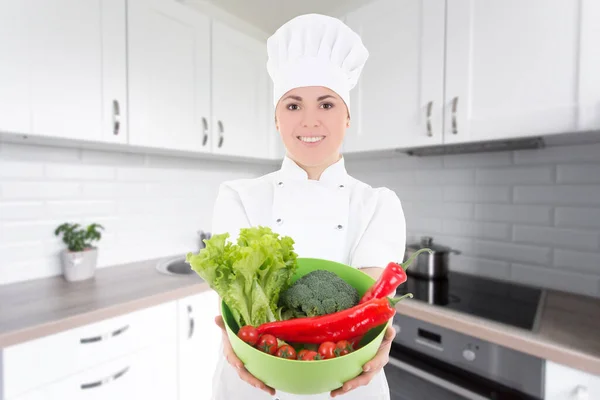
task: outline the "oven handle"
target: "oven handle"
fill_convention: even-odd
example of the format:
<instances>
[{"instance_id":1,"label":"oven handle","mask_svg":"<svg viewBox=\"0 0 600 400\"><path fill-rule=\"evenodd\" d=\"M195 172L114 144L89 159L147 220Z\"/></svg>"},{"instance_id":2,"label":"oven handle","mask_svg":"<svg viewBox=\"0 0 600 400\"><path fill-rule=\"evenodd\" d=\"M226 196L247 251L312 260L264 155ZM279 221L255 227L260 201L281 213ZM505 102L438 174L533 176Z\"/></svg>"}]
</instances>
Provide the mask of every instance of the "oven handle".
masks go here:
<instances>
[{"instance_id":1,"label":"oven handle","mask_svg":"<svg viewBox=\"0 0 600 400\"><path fill-rule=\"evenodd\" d=\"M389 364L395 367L399 368L427 381L465 398L469 400L490 400L490 399L468 390L462 387L431 374L418 368L416 368L404 362L394 358L390 358Z\"/></svg>"}]
</instances>

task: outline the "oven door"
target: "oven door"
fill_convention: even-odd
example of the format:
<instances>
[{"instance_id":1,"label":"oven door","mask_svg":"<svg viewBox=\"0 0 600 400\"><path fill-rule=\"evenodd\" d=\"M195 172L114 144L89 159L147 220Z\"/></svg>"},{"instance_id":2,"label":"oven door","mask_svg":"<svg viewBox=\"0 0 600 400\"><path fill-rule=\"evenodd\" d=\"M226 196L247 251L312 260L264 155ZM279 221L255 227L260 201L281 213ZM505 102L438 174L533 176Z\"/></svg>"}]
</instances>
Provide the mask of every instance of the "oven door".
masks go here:
<instances>
[{"instance_id":1,"label":"oven door","mask_svg":"<svg viewBox=\"0 0 600 400\"><path fill-rule=\"evenodd\" d=\"M390 354L390 362L384 367L392 400L542 400L537 397L533 397L509 387L466 371L462 369L393 342Z\"/></svg>"}]
</instances>

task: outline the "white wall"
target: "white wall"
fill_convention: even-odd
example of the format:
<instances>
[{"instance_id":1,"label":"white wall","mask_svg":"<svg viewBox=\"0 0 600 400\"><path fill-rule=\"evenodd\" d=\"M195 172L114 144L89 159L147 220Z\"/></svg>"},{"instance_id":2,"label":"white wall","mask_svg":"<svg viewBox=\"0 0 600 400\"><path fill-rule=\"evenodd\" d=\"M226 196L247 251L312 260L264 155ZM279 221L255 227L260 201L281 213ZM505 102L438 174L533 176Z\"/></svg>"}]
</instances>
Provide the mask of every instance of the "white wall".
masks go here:
<instances>
[{"instance_id":1,"label":"white wall","mask_svg":"<svg viewBox=\"0 0 600 400\"><path fill-rule=\"evenodd\" d=\"M410 242L425 234L433 236L435 241L461 250L465 254L451 257L451 269L592 295L600 296L600 144L529 151L417 158L399 156L388 159L357 160L347 156L348 172L374 186L388 186L397 192L405 208ZM100 267L131 261L183 253L198 246L196 231L209 227L211 210L219 183L227 179L258 176L277 168L277 162L273 166L227 163L145 155L1 143L0 148L0 284L60 274L57 252L64 246L53 234L54 228L63 221L100 222L108 229L101 243Z\"/></svg>"},{"instance_id":2,"label":"white wall","mask_svg":"<svg viewBox=\"0 0 600 400\"><path fill-rule=\"evenodd\" d=\"M450 246L462 251L463 255L451 257L451 269L596 296L600 296L600 144L576 146L549 148L540 150L418 158L402 157L377 161L348 161L348 171L356 177L377 186L387 186L395 190L403 203L410 242L416 240L422 235L431 235L437 243Z\"/></svg>"},{"instance_id":3,"label":"white wall","mask_svg":"<svg viewBox=\"0 0 600 400\"><path fill-rule=\"evenodd\" d=\"M228 163L146 155L96 151L59 147L47 147L5 143L0 143L0 284L61 274L58 253L65 245L52 234L57 225L66 221L85 223L99 222L107 229L100 243L99 268L131 261L180 254L198 249L199 242L196 231L210 229L210 216L219 183L228 179L258 176L273 170L275 166Z\"/></svg>"}]
</instances>

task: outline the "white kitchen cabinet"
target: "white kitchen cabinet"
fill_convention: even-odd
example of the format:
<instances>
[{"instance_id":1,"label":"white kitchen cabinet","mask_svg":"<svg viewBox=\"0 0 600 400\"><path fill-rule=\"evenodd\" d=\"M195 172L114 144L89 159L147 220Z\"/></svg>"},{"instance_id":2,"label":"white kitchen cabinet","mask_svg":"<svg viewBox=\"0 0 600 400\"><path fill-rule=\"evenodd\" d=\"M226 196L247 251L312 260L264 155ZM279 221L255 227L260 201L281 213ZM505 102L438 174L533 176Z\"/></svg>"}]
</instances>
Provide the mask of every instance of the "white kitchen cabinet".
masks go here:
<instances>
[{"instance_id":1,"label":"white kitchen cabinet","mask_svg":"<svg viewBox=\"0 0 600 400\"><path fill-rule=\"evenodd\" d=\"M534 0L525 2L517 0L495 0L482 2L474 0L455 0L448 2L446 40L445 111L445 143L467 142L568 132L600 127L600 75L600 59L597 48L597 39L600 32L597 22L600 18L600 6L596 0Z\"/></svg>"},{"instance_id":2,"label":"white kitchen cabinet","mask_svg":"<svg viewBox=\"0 0 600 400\"><path fill-rule=\"evenodd\" d=\"M212 23L212 116L213 152L217 154L269 159L271 153L269 141L271 133L268 126L268 118L274 118L274 110L269 105L269 79L266 67L267 55L265 43L250 37L216 20Z\"/></svg>"},{"instance_id":3,"label":"white kitchen cabinet","mask_svg":"<svg viewBox=\"0 0 600 400\"><path fill-rule=\"evenodd\" d=\"M600 376L595 375L560 364L550 361L546 361L545 388L544 400L591 400L600 399Z\"/></svg>"},{"instance_id":4,"label":"white kitchen cabinet","mask_svg":"<svg viewBox=\"0 0 600 400\"><path fill-rule=\"evenodd\" d=\"M3 56L0 65L0 132L31 133L31 112L29 92L29 77L27 71L29 53L27 49L27 6L25 1L0 1L0 52Z\"/></svg>"},{"instance_id":5,"label":"white kitchen cabinet","mask_svg":"<svg viewBox=\"0 0 600 400\"><path fill-rule=\"evenodd\" d=\"M343 149L346 153L545 135L600 129L600 54L597 50L597 39L600 35L600 2L592 0L536 0L525 3L517 0L492 0L483 2L472 0L445 1L441 0L377 0L344 16L346 23L360 34L370 53L357 87L351 93L352 118Z\"/></svg>"},{"instance_id":6,"label":"white kitchen cabinet","mask_svg":"<svg viewBox=\"0 0 600 400\"><path fill-rule=\"evenodd\" d=\"M207 152L211 151L210 119L211 115L210 36L210 22L209 18L174 0L128 0L128 76L130 111L129 118L130 144L146 147L197 152Z\"/></svg>"},{"instance_id":7,"label":"white kitchen cabinet","mask_svg":"<svg viewBox=\"0 0 600 400\"><path fill-rule=\"evenodd\" d=\"M189 400L210 399L212 394L212 382L220 351L221 331L214 322L214 318L219 314L219 297L213 289L199 294L182 299L178 301L178 380L179 400Z\"/></svg>"},{"instance_id":8,"label":"white kitchen cabinet","mask_svg":"<svg viewBox=\"0 0 600 400\"><path fill-rule=\"evenodd\" d=\"M3 382L0 393L9 398L19 395L37 387L42 387L132 352L158 344L171 344L172 353L176 354L177 328L177 304L173 301L96 322L5 348L2 354L0 373Z\"/></svg>"},{"instance_id":9,"label":"white kitchen cabinet","mask_svg":"<svg viewBox=\"0 0 600 400\"><path fill-rule=\"evenodd\" d=\"M379 0L347 15L346 23L360 35L370 54L358 84L351 93L351 126L347 133L343 150L347 153L442 143L444 56L444 36L445 2L441 0Z\"/></svg>"},{"instance_id":10,"label":"white kitchen cabinet","mask_svg":"<svg viewBox=\"0 0 600 400\"><path fill-rule=\"evenodd\" d=\"M175 399L177 391L177 372L175 342L158 344L110 361L61 380L28 392L21 396L6 400L107 400L126 400L137 399L156 400Z\"/></svg>"},{"instance_id":11,"label":"white kitchen cabinet","mask_svg":"<svg viewBox=\"0 0 600 400\"><path fill-rule=\"evenodd\" d=\"M4 1L0 3L0 52L3 56L0 69L0 130L5 132L90 141L125 143L127 139L126 69L125 0L80 1L76 0L57 0L46 2L23 0L18 2Z\"/></svg>"}]
</instances>

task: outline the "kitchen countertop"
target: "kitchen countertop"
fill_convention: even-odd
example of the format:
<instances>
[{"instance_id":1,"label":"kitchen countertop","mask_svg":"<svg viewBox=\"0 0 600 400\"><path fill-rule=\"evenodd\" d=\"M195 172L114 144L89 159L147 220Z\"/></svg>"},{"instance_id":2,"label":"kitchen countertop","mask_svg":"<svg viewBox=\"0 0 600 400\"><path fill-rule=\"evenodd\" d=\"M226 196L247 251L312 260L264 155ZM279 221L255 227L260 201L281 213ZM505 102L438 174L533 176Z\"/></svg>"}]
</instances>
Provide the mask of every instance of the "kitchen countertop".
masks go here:
<instances>
[{"instance_id":1,"label":"kitchen countertop","mask_svg":"<svg viewBox=\"0 0 600 400\"><path fill-rule=\"evenodd\" d=\"M0 286L0 349L52 334L162 303L179 299L209 290L209 286L195 274L183 276L172 276L163 274L154 269L159 259L155 259L98 269L94 279L82 282L68 283L60 276ZM583 296L546 289L537 331L531 332L412 299L406 299L397 305L398 313L406 315L542 358L556 362L600 376L600 300Z\"/></svg>"}]
</instances>

